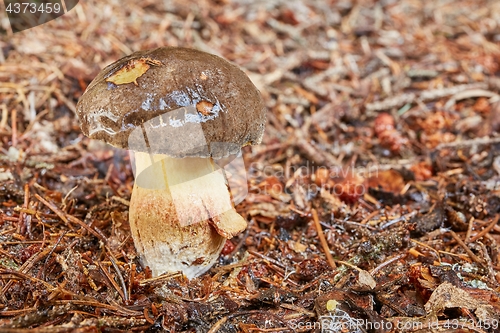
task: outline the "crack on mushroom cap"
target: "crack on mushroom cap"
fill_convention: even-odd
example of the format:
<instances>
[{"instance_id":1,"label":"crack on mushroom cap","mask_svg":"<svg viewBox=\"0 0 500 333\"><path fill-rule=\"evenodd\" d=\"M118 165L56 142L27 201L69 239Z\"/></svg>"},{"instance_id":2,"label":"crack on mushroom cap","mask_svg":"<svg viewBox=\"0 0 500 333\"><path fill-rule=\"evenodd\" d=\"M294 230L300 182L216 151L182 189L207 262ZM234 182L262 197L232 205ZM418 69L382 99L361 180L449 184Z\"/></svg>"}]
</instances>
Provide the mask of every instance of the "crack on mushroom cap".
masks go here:
<instances>
[{"instance_id":1,"label":"crack on mushroom cap","mask_svg":"<svg viewBox=\"0 0 500 333\"><path fill-rule=\"evenodd\" d=\"M138 151L164 154L174 157L187 157L192 156L221 158L236 153L239 148L247 144L259 144L262 138L266 119L264 104L259 92L243 71L229 62L217 56L193 49L168 47L136 52L106 67L91 83L77 104L77 114L80 120L83 133L91 138L102 140L116 147L129 149L130 137L135 129L141 126L151 126L151 138L158 143L153 150L144 146ZM149 59L147 70L131 82L117 85L107 81L111 77L131 63L141 59ZM193 146L191 140L196 126L202 131L205 143L196 149L186 149L186 145ZM212 145L213 142L234 143L230 147L232 151L225 151L223 146ZM149 66L151 62L162 64Z\"/></svg>"}]
</instances>

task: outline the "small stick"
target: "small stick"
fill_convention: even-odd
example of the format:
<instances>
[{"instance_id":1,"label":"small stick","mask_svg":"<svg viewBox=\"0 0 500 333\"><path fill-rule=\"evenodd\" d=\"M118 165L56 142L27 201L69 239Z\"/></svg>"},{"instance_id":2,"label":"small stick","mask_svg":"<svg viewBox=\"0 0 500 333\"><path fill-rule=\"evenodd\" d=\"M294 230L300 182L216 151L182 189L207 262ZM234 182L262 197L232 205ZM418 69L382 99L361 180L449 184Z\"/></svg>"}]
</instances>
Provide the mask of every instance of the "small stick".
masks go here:
<instances>
[{"instance_id":1,"label":"small stick","mask_svg":"<svg viewBox=\"0 0 500 333\"><path fill-rule=\"evenodd\" d=\"M130 270L128 282L128 287L127 292L128 290L128 295L132 295L132 286L134 285L135 281L136 269L136 265L132 263L130 266Z\"/></svg>"},{"instance_id":2,"label":"small stick","mask_svg":"<svg viewBox=\"0 0 500 333\"><path fill-rule=\"evenodd\" d=\"M259 310L249 310L247 311L241 311L237 313L233 313L223 317L215 323L207 333L214 333L218 332L221 327L230 319L232 319L236 317L245 316L259 315L261 316L265 315L273 317L275 320L280 322L286 325L287 329L293 332L297 331L292 327L280 317L272 313ZM268 331L267 329L263 331Z\"/></svg>"},{"instance_id":3,"label":"small stick","mask_svg":"<svg viewBox=\"0 0 500 333\"><path fill-rule=\"evenodd\" d=\"M60 217L70 228L71 226L68 220L62 211L59 209L53 204L42 198L42 197L35 193L35 197L46 206Z\"/></svg>"},{"instance_id":4,"label":"small stick","mask_svg":"<svg viewBox=\"0 0 500 333\"><path fill-rule=\"evenodd\" d=\"M57 305L64 305L68 304L75 305L90 306L104 309L112 311L119 314L123 314L129 316L134 316L139 317L143 315L143 313L139 311L131 310L124 307L117 305L119 304L113 305L99 302L99 301L87 299L75 299L69 300L64 299L60 300L54 300L53 303Z\"/></svg>"},{"instance_id":5,"label":"small stick","mask_svg":"<svg viewBox=\"0 0 500 333\"><path fill-rule=\"evenodd\" d=\"M214 333L218 332L221 327L226 323L229 318L229 316L224 316L226 317L223 317L215 323L207 333Z\"/></svg>"},{"instance_id":6,"label":"small stick","mask_svg":"<svg viewBox=\"0 0 500 333\"><path fill-rule=\"evenodd\" d=\"M465 242L468 243L470 242L472 232L473 228L473 223L474 225L475 218L472 216L470 220L469 219L467 234L466 232Z\"/></svg>"},{"instance_id":7,"label":"small stick","mask_svg":"<svg viewBox=\"0 0 500 333\"><path fill-rule=\"evenodd\" d=\"M487 233L493 229L498 222L500 217L500 215L496 215L496 216L493 220L487 227L477 234L471 238L470 237L469 242L473 242L487 234Z\"/></svg>"},{"instance_id":8,"label":"small stick","mask_svg":"<svg viewBox=\"0 0 500 333\"><path fill-rule=\"evenodd\" d=\"M465 147L480 145L486 145L498 143L500 142L500 137L492 137L484 136L486 137L481 137L467 140L459 141L457 140L452 142L439 144L435 149L436 150L440 150L446 148L455 148L457 149Z\"/></svg>"},{"instance_id":9,"label":"small stick","mask_svg":"<svg viewBox=\"0 0 500 333\"><path fill-rule=\"evenodd\" d=\"M147 322L151 324L154 324L154 319L149 316L148 308L146 307L144 307L143 312L143 314Z\"/></svg>"},{"instance_id":10,"label":"small stick","mask_svg":"<svg viewBox=\"0 0 500 333\"><path fill-rule=\"evenodd\" d=\"M387 260L376 267L369 272L372 276L377 272L386 266L400 259L401 259L407 255L408 254L404 253L395 256Z\"/></svg>"},{"instance_id":11,"label":"small stick","mask_svg":"<svg viewBox=\"0 0 500 333\"><path fill-rule=\"evenodd\" d=\"M8 118L8 110L5 104L2 104L0 107L1 111L2 109L2 114L0 122L0 131L4 129L6 127Z\"/></svg>"},{"instance_id":12,"label":"small stick","mask_svg":"<svg viewBox=\"0 0 500 333\"><path fill-rule=\"evenodd\" d=\"M123 205L128 206L130 205L130 201L127 200L117 196L112 196L111 199L118 202L122 203Z\"/></svg>"},{"instance_id":13,"label":"small stick","mask_svg":"<svg viewBox=\"0 0 500 333\"><path fill-rule=\"evenodd\" d=\"M472 260L481 265L483 265L481 261L469 248L457 234L452 230L449 231L452 236L467 253Z\"/></svg>"},{"instance_id":14,"label":"small stick","mask_svg":"<svg viewBox=\"0 0 500 333\"><path fill-rule=\"evenodd\" d=\"M166 274L151 278L139 281L139 285L142 286L144 286L153 283L162 282L166 280L168 280L172 278L184 276L183 275L181 271L176 271L178 272L174 272Z\"/></svg>"},{"instance_id":15,"label":"small stick","mask_svg":"<svg viewBox=\"0 0 500 333\"><path fill-rule=\"evenodd\" d=\"M116 291L117 291L124 302L126 301L126 300L124 293L127 292L123 289L120 289L120 288L113 277L111 275L102 264L99 260L97 263L99 267L105 276L111 284Z\"/></svg>"},{"instance_id":16,"label":"small stick","mask_svg":"<svg viewBox=\"0 0 500 333\"><path fill-rule=\"evenodd\" d=\"M47 254L46 258L42 267L41 274L41 279L45 281L45 272L49 259L53 253L56 249L62 239L67 233L67 231L62 232L59 237L48 254Z\"/></svg>"},{"instance_id":17,"label":"small stick","mask_svg":"<svg viewBox=\"0 0 500 333\"><path fill-rule=\"evenodd\" d=\"M298 312L309 317L315 317L316 315L315 313L308 310L299 306L293 304L283 303L279 305L286 309L293 310Z\"/></svg>"},{"instance_id":18,"label":"small stick","mask_svg":"<svg viewBox=\"0 0 500 333\"><path fill-rule=\"evenodd\" d=\"M258 252L252 250L248 250L248 254L249 252L250 254L261 258L277 266L283 268L287 268L283 264L276 260Z\"/></svg>"},{"instance_id":19,"label":"small stick","mask_svg":"<svg viewBox=\"0 0 500 333\"><path fill-rule=\"evenodd\" d=\"M374 217L380 213L380 210L376 210L372 212L368 215L368 216L361 221L360 224L366 224Z\"/></svg>"},{"instance_id":20,"label":"small stick","mask_svg":"<svg viewBox=\"0 0 500 333\"><path fill-rule=\"evenodd\" d=\"M322 245L324 251L328 262L332 269L336 269L337 268L334 260L330 252L327 241L326 240L323 231L321 227L317 213L315 209L312 209L312 213L314 222L317 230L318 236Z\"/></svg>"},{"instance_id":21,"label":"small stick","mask_svg":"<svg viewBox=\"0 0 500 333\"><path fill-rule=\"evenodd\" d=\"M110 260L114 269L115 269L123 291L123 300L127 303L129 299L128 290L125 283L124 279L118 266L116 262L116 259L109 248L107 246L106 248L108 251Z\"/></svg>"},{"instance_id":22,"label":"small stick","mask_svg":"<svg viewBox=\"0 0 500 333\"><path fill-rule=\"evenodd\" d=\"M46 248L46 249L40 252L39 252L27 260L16 272L22 274L26 274L35 264L49 253L51 252L51 248ZM12 285L14 283L12 279L4 285L3 289L0 289L0 297L4 297L3 296L8 290ZM2 270L0 270L1 274ZM42 282L46 283L45 281Z\"/></svg>"},{"instance_id":23,"label":"small stick","mask_svg":"<svg viewBox=\"0 0 500 333\"><path fill-rule=\"evenodd\" d=\"M69 109L75 114L77 113L75 104L67 98L65 96L59 89L54 90L54 94L57 98L58 100L63 102L68 109Z\"/></svg>"}]
</instances>

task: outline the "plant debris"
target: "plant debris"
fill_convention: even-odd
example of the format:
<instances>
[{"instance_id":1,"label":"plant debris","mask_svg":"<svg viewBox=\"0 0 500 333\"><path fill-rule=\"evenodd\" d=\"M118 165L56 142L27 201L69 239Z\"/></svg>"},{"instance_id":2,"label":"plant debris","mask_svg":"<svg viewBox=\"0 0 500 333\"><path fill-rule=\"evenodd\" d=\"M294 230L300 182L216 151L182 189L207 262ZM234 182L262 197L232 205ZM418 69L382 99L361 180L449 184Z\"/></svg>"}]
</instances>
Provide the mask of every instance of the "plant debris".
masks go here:
<instances>
[{"instance_id":1,"label":"plant debris","mask_svg":"<svg viewBox=\"0 0 500 333\"><path fill-rule=\"evenodd\" d=\"M500 117L500 2L492 0L386 1L218 1L89 1L82 1L68 13L41 26L12 34L2 6L0 27L0 332L482 332L499 332L500 311ZM250 223L245 232L227 242L217 265L203 276L190 280L177 273L152 278L150 269L141 267L130 234L127 211L134 179L128 153L83 137L75 116L75 103L101 68L132 52L166 45L191 47L219 55L242 67L262 93L268 110L266 131L262 145L243 148L247 176L235 175L233 182L248 182L248 195L235 209ZM144 59L136 71L123 67L112 83L133 84L151 66L161 65Z\"/></svg>"}]
</instances>

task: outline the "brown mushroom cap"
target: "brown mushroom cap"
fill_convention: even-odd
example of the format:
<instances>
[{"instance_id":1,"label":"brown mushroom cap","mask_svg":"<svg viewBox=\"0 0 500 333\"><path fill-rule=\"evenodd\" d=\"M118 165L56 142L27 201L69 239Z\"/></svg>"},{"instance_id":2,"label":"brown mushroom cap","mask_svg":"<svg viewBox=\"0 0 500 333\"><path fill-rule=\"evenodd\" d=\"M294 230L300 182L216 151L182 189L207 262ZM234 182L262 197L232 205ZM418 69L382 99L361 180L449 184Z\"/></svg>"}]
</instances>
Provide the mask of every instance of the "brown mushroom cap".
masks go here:
<instances>
[{"instance_id":1,"label":"brown mushroom cap","mask_svg":"<svg viewBox=\"0 0 500 333\"><path fill-rule=\"evenodd\" d=\"M136 52L119 60L103 69L91 83L77 104L77 112L83 133L88 137L104 141L116 147L151 153L168 155L172 157L207 157L220 158L237 153L242 146L261 143L265 122L265 111L263 101L259 92L243 71L229 62L217 56L193 49L172 47L163 47L151 50Z\"/></svg>"}]
</instances>

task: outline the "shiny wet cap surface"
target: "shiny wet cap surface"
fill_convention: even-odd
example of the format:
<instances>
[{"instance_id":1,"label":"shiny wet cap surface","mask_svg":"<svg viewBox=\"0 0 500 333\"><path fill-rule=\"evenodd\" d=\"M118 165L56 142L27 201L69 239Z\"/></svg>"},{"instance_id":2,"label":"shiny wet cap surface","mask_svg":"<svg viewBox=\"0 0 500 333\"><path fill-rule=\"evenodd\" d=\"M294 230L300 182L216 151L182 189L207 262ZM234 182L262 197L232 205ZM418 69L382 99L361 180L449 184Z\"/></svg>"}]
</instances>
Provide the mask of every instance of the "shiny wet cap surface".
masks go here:
<instances>
[{"instance_id":1,"label":"shiny wet cap surface","mask_svg":"<svg viewBox=\"0 0 500 333\"><path fill-rule=\"evenodd\" d=\"M210 157L219 158L236 153L242 146L260 143L265 125L265 109L260 93L243 71L229 62L217 56L193 49L169 47L137 52L121 59L103 69L91 83L77 104L77 112L83 133L91 138L104 141L116 147L157 154L164 154L174 157Z\"/></svg>"}]
</instances>

